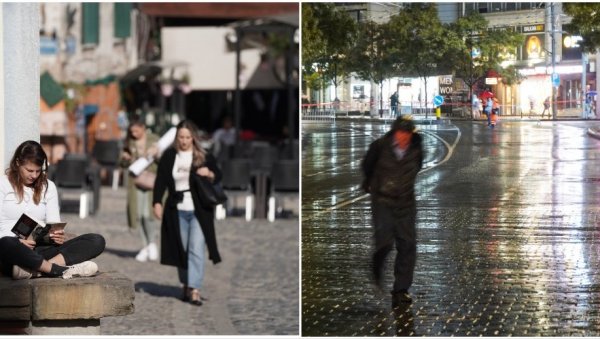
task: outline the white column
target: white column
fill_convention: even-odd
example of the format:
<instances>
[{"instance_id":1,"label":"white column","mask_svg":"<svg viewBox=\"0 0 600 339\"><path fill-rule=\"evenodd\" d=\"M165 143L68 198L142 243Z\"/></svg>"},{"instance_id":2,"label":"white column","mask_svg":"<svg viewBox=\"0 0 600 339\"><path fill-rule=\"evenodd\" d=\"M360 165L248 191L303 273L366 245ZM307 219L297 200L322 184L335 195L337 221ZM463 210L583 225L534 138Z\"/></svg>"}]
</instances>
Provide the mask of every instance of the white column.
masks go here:
<instances>
[{"instance_id":1,"label":"white column","mask_svg":"<svg viewBox=\"0 0 600 339\"><path fill-rule=\"evenodd\" d=\"M0 39L0 49L2 53L0 60L0 72L2 76L0 80L0 116L2 123L0 129L1 155L0 162L2 173L8 164L16 147L25 140L40 140L39 122L40 114L39 103L40 95L39 54L39 3L2 3L0 7L0 14L2 39Z\"/></svg>"}]
</instances>

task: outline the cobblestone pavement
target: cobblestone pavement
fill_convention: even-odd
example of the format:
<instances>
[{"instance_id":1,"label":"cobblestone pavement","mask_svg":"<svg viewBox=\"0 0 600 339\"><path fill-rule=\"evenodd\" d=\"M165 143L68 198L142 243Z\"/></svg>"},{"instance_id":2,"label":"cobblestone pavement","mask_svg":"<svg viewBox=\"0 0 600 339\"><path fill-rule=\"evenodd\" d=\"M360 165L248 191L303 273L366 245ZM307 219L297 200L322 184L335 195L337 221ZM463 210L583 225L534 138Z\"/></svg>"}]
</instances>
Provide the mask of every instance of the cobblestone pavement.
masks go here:
<instances>
[{"instance_id":1,"label":"cobblestone pavement","mask_svg":"<svg viewBox=\"0 0 600 339\"><path fill-rule=\"evenodd\" d=\"M67 204L63 207L62 218L69 223L67 227L73 233L97 232L105 236L107 240L107 250L95 260L101 271L118 271L128 276L135 283L135 313L127 316L102 318L101 323L101 335L299 335L299 218L279 219L272 223L265 220L254 220L249 222L237 217L216 221L218 243L223 260L218 266L207 260L203 293L208 300L200 308L178 300L181 294L176 268L152 262L141 263L133 259L142 245L137 231L128 231L125 210L125 191L122 187L115 191L107 187L102 187L100 211L95 215L81 220L76 213L68 213L72 208Z\"/></svg>"},{"instance_id":2,"label":"cobblestone pavement","mask_svg":"<svg viewBox=\"0 0 600 339\"><path fill-rule=\"evenodd\" d=\"M376 293L371 283L370 271L371 237L369 197L360 190L360 162L369 143L390 128L379 123L338 121L334 124L304 124L302 139L302 336L596 336L600 336L600 195L598 163L600 159L600 140L587 136L587 128L599 122L501 122L495 130L488 129L484 123L465 121L446 126L421 126L428 155L425 170L418 176L417 195L419 212L417 217L418 251L414 285L410 291L414 299L412 304L392 310L390 295ZM385 285L391 288L393 280L392 258L388 258Z\"/></svg>"}]
</instances>

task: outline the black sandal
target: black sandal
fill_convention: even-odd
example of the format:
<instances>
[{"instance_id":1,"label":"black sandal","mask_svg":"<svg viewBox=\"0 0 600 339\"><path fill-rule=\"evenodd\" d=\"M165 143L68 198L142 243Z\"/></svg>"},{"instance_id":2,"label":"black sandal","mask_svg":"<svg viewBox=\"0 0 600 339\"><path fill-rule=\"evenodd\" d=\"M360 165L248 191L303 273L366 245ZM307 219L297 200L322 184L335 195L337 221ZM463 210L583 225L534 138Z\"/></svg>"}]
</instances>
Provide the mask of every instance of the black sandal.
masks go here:
<instances>
[{"instance_id":1,"label":"black sandal","mask_svg":"<svg viewBox=\"0 0 600 339\"><path fill-rule=\"evenodd\" d=\"M201 294L200 296L200 291L197 289L191 289L190 292L190 302L191 304L196 306L200 306L203 304Z\"/></svg>"}]
</instances>

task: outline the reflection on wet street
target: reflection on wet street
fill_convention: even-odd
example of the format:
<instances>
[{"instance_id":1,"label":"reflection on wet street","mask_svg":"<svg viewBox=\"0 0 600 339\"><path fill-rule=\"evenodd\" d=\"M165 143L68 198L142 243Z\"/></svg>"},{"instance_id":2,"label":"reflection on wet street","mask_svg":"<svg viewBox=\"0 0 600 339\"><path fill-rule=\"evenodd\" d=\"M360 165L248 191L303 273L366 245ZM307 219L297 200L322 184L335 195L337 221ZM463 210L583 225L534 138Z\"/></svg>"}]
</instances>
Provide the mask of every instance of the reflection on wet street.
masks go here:
<instances>
[{"instance_id":1,"label":"reflection on wet street","mask_svg":"<svg viewBox=\"0 0 600 339\"><path fill-rule=\"evenodd\" d=\"M417 183L418 214L417 219L418 256L414 284L410 291L415 301L403 309L392 309L390 293L377 294L371 282L369 261L372 247L369 196L360 190L361 176L360 163L369 144L388 130L389 126L377 122L340 121L303 124L302 137L302 336L480 336L596 336L600 335L600 151L600 141L585 134L590 121L556 122L502 122L496 130L490 130L481 122L464 121L440 125L418 125L424 137L427 156L424 170L419 175ZM390 290L393 281L392 258L388 258L385 285Z\"/></svg>"}]
</instances>

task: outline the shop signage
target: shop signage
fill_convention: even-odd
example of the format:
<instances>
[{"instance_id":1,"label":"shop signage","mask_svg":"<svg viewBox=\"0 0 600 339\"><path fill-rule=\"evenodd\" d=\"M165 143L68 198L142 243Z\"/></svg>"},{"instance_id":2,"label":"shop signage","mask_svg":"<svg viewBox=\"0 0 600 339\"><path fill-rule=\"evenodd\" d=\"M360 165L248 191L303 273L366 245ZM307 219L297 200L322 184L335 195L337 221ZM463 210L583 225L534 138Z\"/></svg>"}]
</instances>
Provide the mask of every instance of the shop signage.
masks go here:
<instances>
[{"instance_id":1,"label":"shop signage","mask_svg":"<svg viewBox=\"0 0 600 339\"><path fill-rule=\"evenodd\" d=\"M562 43L562 60L578 60L582 58L582 53L579 42L583 39L581 36L564 35Z\"/></svg>"},{"instance_id":2,"label":"shop signage","mask_svg":"<svg viewBox=\"0 0 600 339\"><path fill-rule=\"evenodd\" d=\"M454 84L453 78L450 74L445 76L440 76L439 79L439 93L443 95L453 94L453 82Z\"/></svg>"}]
</instances>

